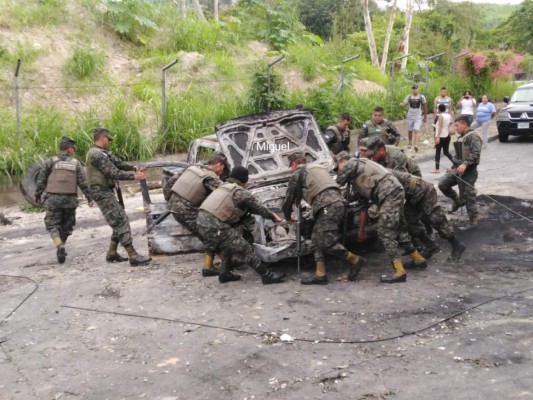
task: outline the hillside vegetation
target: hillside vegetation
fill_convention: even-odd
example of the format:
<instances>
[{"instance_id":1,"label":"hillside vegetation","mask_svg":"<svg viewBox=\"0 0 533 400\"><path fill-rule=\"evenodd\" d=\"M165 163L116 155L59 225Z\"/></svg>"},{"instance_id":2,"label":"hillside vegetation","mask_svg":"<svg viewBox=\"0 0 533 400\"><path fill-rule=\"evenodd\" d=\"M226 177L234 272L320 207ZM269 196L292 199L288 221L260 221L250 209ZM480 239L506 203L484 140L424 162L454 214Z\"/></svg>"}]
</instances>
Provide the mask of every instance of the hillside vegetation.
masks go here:
<instances>
[{"instance_id":1,"label":"hillside vegetation","mask_svg":"<svg viewBox=\"0 0 533 400\"><path fill-rule=\"evenodd\" d=\"M20 176L31 163L55 153L61 135L73 136L78 142L78 155L82 160L92 141L92 128L106 125L114 134L113 151L120 157L130 160L150 159L154 155L184 151L193 139L213 132L215 125L241 115L262 111L267 104L272 108L287 108L302 104L313 111L322 129L333 122L341 112L348 111L354 116L354 126L360 126L377 104L385 106L389 119L401 118L405 112L397 107L414 82L425 84L424 55L417 53L410 59L407 70L395 72L394 100L385 88L390 88L389 76L369 64L365 33L334 15L331 24L339 29L326 38L307 31L302 23L301 2L273 0L268 10L263 1L243 0L222 10L218 21L207 10L205 22L191 9L184 16L174 0L0 0L0 171L5 183ZM444 84L456 97L470 84L458 75L452 79L450 56L431 64L427 95L432 98ZM442 29L429 25L433 17L427 13L414 18L421 23L413 25L413 48L426 48L428 29ZM18 58L22 61L19 75L20 133L17 129L13 75ZM162 68L175 60L176 64L168 69L166 77L167 117L165 127L161 118L162 89L161 80ZM388 17L387 11L376 11L374 18L377 39L382 41ZM271 95L266 94L266 64L283 54L284 60L273 67ZM342 60L356 53L361 57L347 64L343 90L336 95L340 82ZM508 93L512 87L504 79L489 88L496 98ZM403 17L398 17L394 27L393 44L403 28ZM466 46L459 39L454 48L444 44L443 50L452 53ZM434 39L433 46L446 40Z\"/></svg>"}]
</instances>

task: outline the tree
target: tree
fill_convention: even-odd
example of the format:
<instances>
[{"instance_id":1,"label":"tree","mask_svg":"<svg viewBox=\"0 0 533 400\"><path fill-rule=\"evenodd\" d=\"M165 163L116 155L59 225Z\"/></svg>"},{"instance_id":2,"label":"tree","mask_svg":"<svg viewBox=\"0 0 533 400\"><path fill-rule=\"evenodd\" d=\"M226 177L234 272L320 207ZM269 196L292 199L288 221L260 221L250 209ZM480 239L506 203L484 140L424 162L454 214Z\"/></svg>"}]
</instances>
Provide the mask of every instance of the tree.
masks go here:
<instances>
[{"instance_id":1,"label":"tree","mask_svg":"<svg viewBox=\"0 0 533 400\"><path fill-rule=\"evenodd\" d=\"M533 0L524 0L518 8L504 21L498 25L494 33L494 39L499 41L501 47L506 48L511 48L513 47L521 51L526 51L533 55Z\"/></svg>"},{"instance_id":2,"label":"tree","mask_svg":"<svg viewBox=\"0 0 533 400\"><path fill-rule=\"evenodd\" d=\"M369 0L361 0L361 4L363 9L363 13L365 26L369 48L371 60L372 65L376 67L380 66L378 53L377 52L377 48L372 27L372 22L370 17L369 8Z\"/></svg>"},{"instance_id":3,"label":"tree","mask_svg":"<svg viewBox=\"0 0 533 400\"><path fill-rule=\"evenodd\" d=\"M193 6L199 19L202 21L206 21L206 19L201 6L199 2L199 0L192 0Z\"/></svg>"},{"instance_id":4,"label":"tree","mask_svg":"<svg viewBox=\"0 0 533 400\"><path fill-rule=\"evenodd\" d=\"M343 2L340 0L298 0L297 7L299 18L309 32L311 32L325 39L329 38L332 34L335 12Z\"/></svg>"},{"instance_id":5,"label":"tree","mask_svg":"<svg viewBox=\"0 0 533 400\"><path fill-rule=\"evenodd\" d=\"M393 3L391 9L387 31L384 44L381 63L381 70L385 72L387 62L389 47L391 37L396 14L397 0L393 0Z\"/></svg>"},{"instance_id":6,"label":"tree","mask_svg":"<svg viewBox=\"0 0 533 400\"><path fill-rule=\"evenodd\" d=\"M414 6L414 0L407 0L407 5L405 17L405 24L403 32L397 48L397 53L404 55L409 54L409 45L410 31L413 18ZM407 65L407 58L403 58L401 65L401 69L405 70Z\"/></svg>"}]
</instances>

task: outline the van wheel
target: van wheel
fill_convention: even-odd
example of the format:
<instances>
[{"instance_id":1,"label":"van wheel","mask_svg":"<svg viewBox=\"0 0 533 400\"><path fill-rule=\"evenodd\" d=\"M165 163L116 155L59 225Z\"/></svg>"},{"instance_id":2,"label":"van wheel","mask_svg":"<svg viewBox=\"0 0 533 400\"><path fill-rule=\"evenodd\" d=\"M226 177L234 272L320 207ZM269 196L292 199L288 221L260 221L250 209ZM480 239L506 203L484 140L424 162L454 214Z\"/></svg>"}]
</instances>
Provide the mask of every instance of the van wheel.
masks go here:
<instances>
[{"instance_id":1,"label":"van wheel","mask_svg":"<svg viewBox=\"0 0 533 400\"><path fill-rule=\"evenodd\" d=\"M503 133L499 132L498 135L499 142L505 143L509 141L508 140L509 134L505 133Z\"/></svg>"}]
</instances>

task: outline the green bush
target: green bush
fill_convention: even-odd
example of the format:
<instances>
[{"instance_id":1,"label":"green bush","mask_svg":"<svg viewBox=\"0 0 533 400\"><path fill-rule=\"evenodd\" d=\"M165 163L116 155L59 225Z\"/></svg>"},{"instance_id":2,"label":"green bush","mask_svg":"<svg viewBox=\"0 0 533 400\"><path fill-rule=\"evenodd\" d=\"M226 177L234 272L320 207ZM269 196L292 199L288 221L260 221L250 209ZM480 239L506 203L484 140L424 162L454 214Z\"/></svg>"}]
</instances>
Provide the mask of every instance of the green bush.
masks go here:
<instances>
[{"instance_id":1,"label":"green bush","mask_svg":"<svg viewBox=\"0 0 533 400\"><path fill-rule=\"evenodd\" d=\"M79 45L73 48L72 55L67 60L65 66L67 73L73 76L77 79L81 80L96 76L97 75L102 73L105 65L105 55L101 50L91 47Z\"/></svg>"},{"instance_id":2,"label":"green bush","mask_svg":"<svg viewBox=\"0 0 533 400\"><path fill-rule=\"evenodd\" d=\"M13 29L18 28L55 25L65 22L68 17L68 11L66 7L66 0L2 0L0 16L0 26L8 27Z\"/></svg>"},{"instance_id":3,"label":"green bush","mask_svg":"<svg viewBox=\"0 0 533 400\"><path fill-rule=\"evenodd\" d=\"M250 106L253 112L261 112L269 110L283 109L286 104L286 92L282 78L278 71L274 68L271 69L270 82L270 93L268 90L268 65L264 62L260 62L255 65L252 74L252 80L249 91L248 97Z\"/></svg>"},{"instance_id":4,"label":"green bush","mask_svg":"<svg viewBox=\"0 0 533 400\"><path fill-rule=\"evenodd\" d=\"M111 0L102 0L105 7L104 19L123 40L127 40L140 45L144 45L148 44L149 38L154 31L158 29L157 24L153 21L156 11L152 3L147 0L123 0L119 1Z\"/></svg>"}]
</instances>

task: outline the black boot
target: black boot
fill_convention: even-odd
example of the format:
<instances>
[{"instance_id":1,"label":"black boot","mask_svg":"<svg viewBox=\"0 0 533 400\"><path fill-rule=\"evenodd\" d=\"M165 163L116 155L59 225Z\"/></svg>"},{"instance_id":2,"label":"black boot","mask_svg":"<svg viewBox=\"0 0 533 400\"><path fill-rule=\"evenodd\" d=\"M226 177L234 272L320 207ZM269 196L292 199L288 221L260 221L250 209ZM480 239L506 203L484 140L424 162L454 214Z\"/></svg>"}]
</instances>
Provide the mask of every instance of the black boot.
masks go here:
<instances>
[{"instance_id":1,"label":"black boot","mask_svg":"<svg viewBox=\"0 0 533 400\"><path fill-rule=\"evenodd\" d=\"M310 274L306 276L304 276L301 280L301 284L304 285L315 285L313 284L320 285L324 285L328 284L328 280L327 275L322 276L320 277L315 274Z\"/></svg>"},{"instance_id":2,"label":"black boot","mask_svg":"<svg viewBox=\"0 0 533 400\"><path fill-rule=\"evenodd\" d=\"M285 277L285 274L280 272L275 272L269 269L265 263L261 262L260 267L256 268L256 272L260 274L262 279L262 283L265 285L268 284L272 284L279 283L283 282L283 278Z\"/></svg>"},{"instance_id":3,"label":"black boot","mask_svg":"<svg viewBox=\"0 0 533 400\"><path fill-rule=\"evenodd\" d=\"M65 248L63 244L62 244L57 247L57 259L59 264L63 264L66 260L66 252Z\"/></svg>"},{"instance_id":4,"label":"black boot","mask_svg":"<svg viewBox=\"0 0 533 400\"><path fill-rule=\"evenodd\" d=\"M450 209L449 213L453 213L455 212L462 207L466 205L466 204L464 201L460 200L458 196L454 199L454 203Z\"/></svg>"},{"instance_id":5,"label":"black boot","mask_svg":"<svg viewBox=\"0 0 533 400\"><path fill-rule=\"evenodd\" d=\"M430 237L425 234L422 234L417 237L424 245L424 249L420 252L425 259L429 259L433 256L432 255L437 253L441 251L441 249Z\"/></svg>"},{"instance_id":6,"label":"black boot","mask_svg":"<svg viewBox=\"0 0 533 400\"><path fill-rule=\"evenodd\" d=\"M455 238L455 236L453 236L449 241L452 247L451 260L455 262L459 261L466 248L463 243L462 243Z\"/></svg>"},{"instance_id":7,"label":"black boot","mask_svg":"<svg viewBox=\"0 0 533 400\"><path fill-rule=\"evenodd\" d=\"M128 261L128 258L124 257L117 253L113 254L108 253L106 256L106 261L111 263L122 262Z\"/></svg>"},{"instance_id":8,"label":"black boot","mask_svg":"<svg viewBox=\"0 0 533 400\"><path fill-rule=\"evenodd\" d=\"M237 281L241 279L241 275L233 274L231 271L231 267L232 253L228 251L224 253L224 255L222 259L221 266L218 277L220 283L225 283L233 281Z\"/></svg>"}]
</instances>

